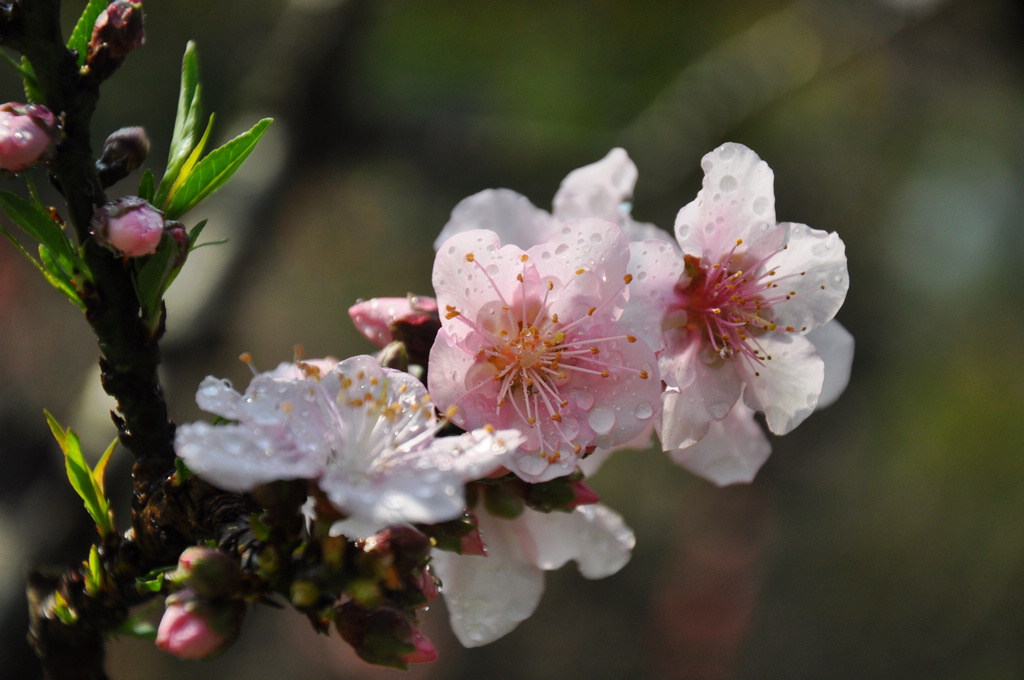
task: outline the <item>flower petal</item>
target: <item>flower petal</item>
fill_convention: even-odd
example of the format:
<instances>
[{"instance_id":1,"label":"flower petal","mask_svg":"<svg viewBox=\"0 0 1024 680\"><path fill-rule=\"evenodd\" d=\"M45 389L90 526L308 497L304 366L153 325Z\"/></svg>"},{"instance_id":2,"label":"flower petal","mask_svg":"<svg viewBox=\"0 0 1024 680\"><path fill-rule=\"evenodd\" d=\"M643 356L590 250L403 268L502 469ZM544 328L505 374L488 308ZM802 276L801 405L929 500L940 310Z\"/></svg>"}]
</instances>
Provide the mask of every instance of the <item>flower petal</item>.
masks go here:
<instances>
[{"instance_id":1,"label":"flower petal","mask_svg":"<svg viewBox=\"0 0 1024 680\"><path fill-rule=\"evenodd\" d=\"M717 261L740 239L750 244L761 238L775 226L773 171L752 150L740 144L726 143L703 157L701 165L705 173L702 187L695 200L680 210L675 221L676 237L684 253L700 257L711 257Z\"/></svg>"},{"instance_id":2,"label":"flower petal","mask_svg":"<svg viewBox=\"0 0 1024 680\"><path fill-rule=\"evenodd\" d=\"M553 200L553 213L558 222L563 222L581 218L599 218L620 224L630 211L624 203L631 200L638 175L637 169L625 150L615 147L601 160L574 170L566 176Z\"/></svg>"},{"instance_id":3,"label":"flower petal","mask_svg":"<svg viewBox=\"0 0 1024 680\"><path fill-rule=\"evenodd\" d=\"M754 410L764 412L769 429L776 435L786 434L802 422L816 407L824 379L824 365L811 342L804 336L788 334L770 333L758 339L768 359L754 366L746 362L737 362L739 372L744 373L747 386L743 394L744 402Z\"/></svg>"},{"instance_id":4,"label":"flower petal","mask_svg":"<svg viewBox=\"0 0 1024 680\"><path fill-rule=\"evenodd\" d=\"M771 453L771 446L767 438L754 418L754 412L741 401L734 405L727 417L721 421L712 422L706 435L695 444L687 448L673 450L668 453L674 461L688 470L720 486L751 482Z\"/></svg>"},{"instance_id":5,"label":"flower petal","mask_svg":"<svg viewBox=\"0 0 1024 680\"><path fill-rule=\"evenodd\" d=\"M685 272L684 259L674 243L648 240L629 243L630 254L629 269L632 279L629 285L629 298L619 322L631 332L642 338L656 351L662 349L665 343L662 331L662 321L669 307L675 299L674 287Z\"/></svg>"},{"instance_id":6,"label":"flower petal","mask_svg":"<svg viewBox=\"0 0 1024 680\"><path fill-rule=\"evenodd\" d=\"M508 189L488 189L468 197L459 202L453 210L451 216L434 243L435 250L439 251L446 240L456 234L477 229L485 229L495 232L504 244L513 244L523 249L546 240L560 222L544 211L536 207L524 196Z\"/></svg>"},{"instance_id":7,"label":"flower petal","mask_svg":"<svg viewBox=\"0 0 1024 680\"><path fill-rule=\"evenodd\" d=\"M521 523L496 518L481 512L479 526L487 548L487 557L463 556L438 550L432 552L431 567L442 582L442 593L448 610L451 627L457 638L465 647L477 647L494 641L507 634L535 611L544 589L544 574L524 552L522 541L532 542Z\"/></svg>"},{"instance_id":8,"label":"flower petal","mask_svg":"<svg viewBox=\"0 0 1024 680\"><path fill-rule=\"evenodd\" d=\"M634 533L624 522L621 516L604 505L593 504L576 507L571 513L542 513L526 508L520 520L526 525L536 547L535 564L545 570L558 569L570 560L575 560L582 575L589 579L604 578L617 572L628 563L635 541Z\"/></svg>"},{"instance_id":9,"label":"flower petal","mask_svg":"<svg viewBox=\"0 0 1024 680\"><path fill-rule=\"evenodd\" d=\"M816 328L832 319L845 300L849 286L849 280L844 243L836 234L810 228L802 224L788 223L780 225L788 230L786 249L770 262L777 275L773 278L778 286L775 290L785 290L790 296L772 306L773 320L778 326L793 328L797 331Z\"/></svg>"},{"instance_id":10,"label":"flower petal","mask_svg":"<svg viewBox=\"0 0 1024 680\"><path fill-rule=\"evenodd\" d=\"M835 319L809 332L805 337L813 343L824 364L824 378L821 392L816 407L817 411L832 404L845 391L850 378L854 353L854 337Z\"/></svg>"}]
</instances>

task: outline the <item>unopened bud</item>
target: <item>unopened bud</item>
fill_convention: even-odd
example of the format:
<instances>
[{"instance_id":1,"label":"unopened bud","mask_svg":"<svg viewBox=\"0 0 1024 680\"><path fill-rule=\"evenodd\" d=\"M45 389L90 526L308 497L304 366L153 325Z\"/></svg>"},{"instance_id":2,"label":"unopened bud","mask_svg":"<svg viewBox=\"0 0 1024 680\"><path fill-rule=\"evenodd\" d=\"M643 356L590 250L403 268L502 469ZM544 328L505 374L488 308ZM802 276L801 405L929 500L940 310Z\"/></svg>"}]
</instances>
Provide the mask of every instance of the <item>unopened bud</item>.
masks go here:
<instances>
[{"instance_id":1,"label":"unopened bud","mask_svg":"<svg viewBox=\"0 0 1024 680\"><path fill-rule=\"evenodd\" d=\"M107 61L118 61L145 43L142 6L141 2L126 0L114 0L97 18L88 47L87 63L93 68L98 60Z\"/></svg>"},{"instance_id":2,"label":"unopened bud","mask_svg":"<svg viewBox=\"0 0 1024 680\"><path fill-rule=\"evenodd\" d=\"M109 202L95 212L91 225L91 231L98 241L121 255L128 257L138 257L155 253L161 241L164 230L164 214L141 198L132 196Z\"/></svg>"},{"instance_id":3,"label":"unopened bud","mask_svg":"<svg viewBox=\"0 0 1024 680\"><path fill-rule=\"evenodd\" d=\"M415 619L409 612L390 606L385 606L369 609L360 606L351 600L336 608L335 624L342 638L348 642L362 659L371 663L403 669L410 663L432 662L437 656L436 651L428 639L420 632Z\"/></svg>"},{"instance_id":4,"label":"unopened bud","mask_svg":"<svg viewBox=\"0 0 1024 680\"><path fill-rule=\"evenodd\" d=\"M202 546L192 546L183 551L179 558L178 567L174 577L200 596L206 598L219 598L234 595L241 583L241 575L238 565L227 555L213 548Z\"/></svg>"},{"instance_id":5,"label":"unopened bud","mask_svg":"<svg viewBox=\"0 0 1024 680\"><path fill-rule=\"evenodd\" d=\"M140 127L128 127L120 129L109 135L105 141L101 157L97 164L97 168L103 187L109 187L142 165L148 156L150 145L148 137L144 129Z\"/></svg>"},{"instance_id":6,"label":"unopened bud","mask_svg":"<svg viewBox=\"0 0 1024 680\"><path fill-rule=\"evenodd\" d=\"M161 650L183 659L206 660L217 656L231 645L238 636L245 611L245 604L241 601L206 601L187 591L182 591L169 597L165 611L158 628L156 644Z\"/></svg>"},{"instance_id":7,"label":"unopened bud","mask_svg":"<svg viewBox=\"0 0 1024 680\"><path fill-rule=\"evenodd\" d=\"M60 135L59 128L56 118L45 106L10 102L0 106L0 168L15 172L23 170L37 163L47 161Z\"/></svg>"},{"instance_id":8,"label":"unopened bud","mask_svg":"<svg viewBox=\"0 0 1024 680\"><path fill-rule=\"evenodd\" d=\"M190 250L190 242L188 234L184 226L180 222L174 221L165 221L165 231L174 239L178 252L173 266L176 268L182 266L186 260Z\"/></svg>"},{"instance_id":9,"label":"unopened bud","mask_svg":"<svg viewBox=\"0 0 1024 680\"><path fill-rule=\"evenodd\" d=\"M405 344L409 359L412 363L424 365L429 355L429 351L440 328L440 323L436 299L424 296L410 295L404 298L376 298L359 302L349 308L349 314L357 328L365 337L377 346L383 348L393 341L399 341Z\"/></svg>"}]
</instances>

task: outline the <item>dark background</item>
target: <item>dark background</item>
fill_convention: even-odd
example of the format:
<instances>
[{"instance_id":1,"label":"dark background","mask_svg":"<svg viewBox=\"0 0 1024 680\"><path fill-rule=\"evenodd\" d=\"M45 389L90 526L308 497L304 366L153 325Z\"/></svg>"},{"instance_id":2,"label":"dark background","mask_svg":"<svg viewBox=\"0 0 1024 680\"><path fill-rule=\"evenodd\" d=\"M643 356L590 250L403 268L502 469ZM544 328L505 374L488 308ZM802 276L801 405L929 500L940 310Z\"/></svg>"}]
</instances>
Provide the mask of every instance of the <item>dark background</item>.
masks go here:
<instances>
[{"instance_id":1,"label":"dark background","mask_svg":"<svg viewBox=\"0 0 1024 680\"><path fill-rule=\"evenodd\" d=\"M1022 17L1015 3L992 0L840 0L708 3L292 0L145 0L148 42L107 86L95 121L97 141L121 125L146 125L154 144L149 166L160 175L173 122L181 54L188 38L198 41L207 108L219 112L215 136L222 142L266 114L278 119L234 184L187 218L210 217L209 237L230 237L230 244L196 251L171 293L164 370L173 415L180 423L201 417L192 399L200 378L212 372L245 385L249 370L234 358L248 350L263 371L290 357L297 342L312 356L369 352L345 313L356 298L430 291L431 243L459 199L487 187L511 187L547 209L562 176L624 145L640 169L633 216L671 229L675 213L699 190L701 155L729 139L751 146L774 168L778 218L838 232L846 242L852 286L838 319L857 337L857 353L849 389L837 403L773 444L775 452L752 485L719 490L674 466L658 451L617 453L591 484L636 530L638 545L632 563L611 579L588 583L570 567L550 575L541 609L510 636L484 648L463 651L451 635L440 602L423 618L442 658L410 672L412 678L1016 678L1024 674L1024 311ZM34 663L24 643L23 571L31 565L83 560L91 535L82 506L62 477L61 459L41 416L44 407L78 431L97 455L114 436L97 378L95 344L78 311L45 285L8 243L0 245L0 677L34 677ZM177 662L140 641L120 639L108 644L112 678L332 678L396 676L361 664L340 639L319 637L292 611L252 611L239 643L214 663ZM21 100L18 81L5 69L2 99ZM118 452L109 477L126 479L129 455ZM84 3L66 2L68 31ZM133 193L134 175L111 193ZM116 490L123 524L127 489Z\"/></svg>"}]
</instances>

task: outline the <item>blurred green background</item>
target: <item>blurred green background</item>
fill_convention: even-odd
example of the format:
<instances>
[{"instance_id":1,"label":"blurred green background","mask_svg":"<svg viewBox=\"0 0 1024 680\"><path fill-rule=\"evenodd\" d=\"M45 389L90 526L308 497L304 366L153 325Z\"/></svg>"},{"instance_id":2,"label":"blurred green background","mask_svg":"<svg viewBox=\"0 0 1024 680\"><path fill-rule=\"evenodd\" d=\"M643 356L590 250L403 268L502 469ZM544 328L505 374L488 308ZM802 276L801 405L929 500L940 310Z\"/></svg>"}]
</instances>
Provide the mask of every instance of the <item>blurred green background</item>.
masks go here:
<instances>
[{"instance_id":1,"label":"blurred green background","mask_svg":"<svg viewBox=\"0 0 1024 680\"><path fill-rule=\"evenodd\" d=\"M540 611L509 636L482 649L463 650L450 634L440 602L424 618L441 660L408 673L412 678L1018 678L1024 676L1024 336L1024 113L1022 15L1016 3L993 0L838 0L707 3L321 0L146 0L147 42L108 84L95 121L97 143L121 125L146 125L154 142L149 166L162 170L173 120L180 60L187 39L198 41L208 109L217 111L220 141L267 114L278 119L243 175L188 219L211 218L210 237L228 236L229 245L196 251L170 299L164 374L173 415L180 423L201 417L193 402L195 386L209 372L245 385L249 372L235 357L248 350L264 371L289 358L297 342L313 357L370 351L348 321L346 308L358 298L429 291L433 240L458 200L485 187L511 187L547 209L562 176L623 145L640 168L633 215L666 228L700 187L699 158L725 140L750 145L774 169L778 219L838 232L846 242L852 287L838 318L856 336L857 352L849 388L840 400L773 444L775 452L752 485L717 489L674 466L658 451L618 453L592 484L633 525L639 542L632 563L611 579L587 583L570 567L550 575ZM82 559L91 538L80 503L61 479L59 451L47 437L42 408L83 433L97 453L114 437L97 379L95 344L77 310L51 291L5 242L0 253L0 677L35 677L24 639L23 570ZM318 638L299 615L262 608L251 613L239 644L213 663L179 663L139 641L119 639L108 645L112 678L378 678L397 673L367 667L336 637ZM8 69L0 77L4 100L22 97ZM85 3L65 2L68 28ZM127 478L127 453L112 474ZM133 193L134 176L111 193Z\"/></svg>"}]
</instances>

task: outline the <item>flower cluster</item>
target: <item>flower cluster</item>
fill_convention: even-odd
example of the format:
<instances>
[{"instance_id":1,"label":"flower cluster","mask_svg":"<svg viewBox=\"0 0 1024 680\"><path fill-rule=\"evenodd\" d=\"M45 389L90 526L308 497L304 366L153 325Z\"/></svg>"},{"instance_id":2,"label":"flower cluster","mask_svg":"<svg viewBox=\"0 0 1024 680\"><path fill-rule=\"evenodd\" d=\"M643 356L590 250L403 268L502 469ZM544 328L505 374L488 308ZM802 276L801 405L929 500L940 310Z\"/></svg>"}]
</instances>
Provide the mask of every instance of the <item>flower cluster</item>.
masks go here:
<instances>
[{"instance_id":1,"label":"flower cluster","mask_svg":"<svg viewBox=\"0 0 1024 680\"><path fill-rule=\"evenodd\" d=\"M198 405L226 422L185 425L177 432L176 451L194 473L227 491L254 492L285 479L307 484L307 513L331 529L318 538L349 537L368 555L382 541L390 545L388 561L401 560L397 529L430 537L430 551L419 541L401 576L382 577L377 592L392 593L384 604L355 592L337 593L335 625L366 659L400 664L434 657L411 612L441 579L454 633L469 647L502 637L535 610L543 588L543 572L575 559L584 577L613 575L627 563L635 540L629 527L582 482L613 449L645 447L655 432L672 459L720 485L751 480L771 451L755 415L761 412L771 433L783 435L843 392L852 360L853 338L833 318L846 297L848 279L843 242L835 234L775 220L772 171L751 149L727 143L703 158L704 184L697 197L678 212L672 235L629 215L637 169L622 148L564 178L550 214L509 189L487 190L459 202L438 238L432 279L435 297L384 298L357 303L349 313L364 336L383 350L380 356L285 364L255 377L242 395L221 379L207 378L198 389ZM427 382L393 367L394 348Z\"/></svg>"}]
</instances>

